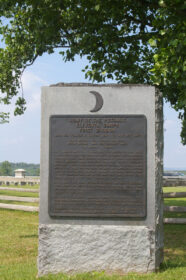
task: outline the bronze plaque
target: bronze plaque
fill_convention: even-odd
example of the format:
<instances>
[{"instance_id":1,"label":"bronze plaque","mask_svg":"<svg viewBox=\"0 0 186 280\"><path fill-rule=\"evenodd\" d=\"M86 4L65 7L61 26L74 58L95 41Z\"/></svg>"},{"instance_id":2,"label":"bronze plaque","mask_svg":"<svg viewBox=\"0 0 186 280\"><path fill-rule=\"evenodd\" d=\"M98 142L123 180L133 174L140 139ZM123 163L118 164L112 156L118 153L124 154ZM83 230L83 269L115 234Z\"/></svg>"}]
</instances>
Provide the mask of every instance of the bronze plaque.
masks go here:
<instances>
[{"instance_id":1,"label":"bronze plaque","mask_svg":"<svg viewBox=\"0 0 186 280\"><path fill-rule=\"evenodd\" d=\"M50 149L49 196L49 215L52 217L98 217L96 218L108 217L145 218L146 214L146 174L147 148L146 117L142 115L101 115L97 116L85 115L56 115L50 117Z\"/></svg>"}]
</instances>

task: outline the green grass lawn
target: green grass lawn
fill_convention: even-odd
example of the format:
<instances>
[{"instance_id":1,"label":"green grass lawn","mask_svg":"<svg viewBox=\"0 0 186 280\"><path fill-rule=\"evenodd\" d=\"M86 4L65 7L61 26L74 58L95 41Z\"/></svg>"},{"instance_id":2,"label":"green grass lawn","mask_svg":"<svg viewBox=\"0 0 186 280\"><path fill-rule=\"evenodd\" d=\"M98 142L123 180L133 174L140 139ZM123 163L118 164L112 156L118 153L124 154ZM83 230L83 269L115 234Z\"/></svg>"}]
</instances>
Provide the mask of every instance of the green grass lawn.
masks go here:
<instances>
[{"instance_id":1,"label":"green grass lawn","mask_svg":"<svg viewBox=\"0 0 186 280\"><path fill-rule=\"evenodd\" d=\"M178 187L164 187L163 190L164 193L173 192L186 192L186 186L184 187L185 186L181 187L182 186Z\"/></svg>"},{"instance_id":2,"label":"green grass lawn","mask_svg":"<svg viewBox=\"0 0 186 280\"><path fill-rule=\"evenodd\" d=\"M185 206L186 208L186 198L164 198L164 204L168 206L174 205L175 206Z\"/></svg>"},{"instance_id":3,"label":"green grass lawn","mask_svg":"<svg viewBox=\"0 0 186 280\"><path fill-rule=\"evenodd\" d=\"M17 188L23 188L27 189L25 188L30 189L39 189L39 185L37 184L36 184L32 186L28 185L29 184L25 185L20 186L22 185L13 185L15 184L6 185L4 184L0 186L1 187L8 187L12 188L10 187Z\"/></svg>"},{"instance_id":4,"label":"green grass lawn","mask_svg":"<svg viewBox=\"0 0 186 280\"><path fill-rule=\"evenodd\" d=\"M26 280L37 279L37 265L36 267L37 259L38 233L38 213L32 213L20 211L6 210L0 209L0 280ZM134 280L142 279L149 280L186 280L186 225L165 225L164 229L165 235L165 258L160 270L158 273L153 273L145 275L133 274L129 274L124 276L116 275L106 275L103 273L88 273L71 276L63 275L61 274L48 276L39 278L44 280L48 279L59 280L57 279L66 280Z\"/></svg>"},{"instance_id":5,"label":"green grass lawn","mask_svg":"<svg viewBox=\"0 0 186 280\"><path fill-rule=\"evenodd\" d=\"M1 190L0 188L0 195L7 195L12 196L27 197L39 197L39 193L25 192L16 191L6 190Z\"/></svg>"},{"instance_id":6,"label":"green grass lawn","mask_svg":"<svg viewBox=\"0 0 186 280\"><path fill-rule=\"evenodd\" d=\"M34 213L4 209L0 209L0 280L31 280L35 279L50 280L144 280L186 280L186 225L164 225L164 241L165 245L164 252L164 261L159 272L147 274L137 274L131 273L123 276L119 275L107 275L103 272L86 273L70 276L59 274L37 278L37 267L38 233L38 213ZM186 206L186 198L169 198L164 200L166 205L171 205ZM0 194L5 195L11 195L33 197L38 197L38 193L24 193L12 191L2 191L1 189ZM185 187L171 188L164 188L164 192L182 192L186 191ZM186 213L165 213L165 217L186 217ZM16 204L31 205L36 205L36 203L24 203L16 202Z\"/></svg>"}]
</instances>

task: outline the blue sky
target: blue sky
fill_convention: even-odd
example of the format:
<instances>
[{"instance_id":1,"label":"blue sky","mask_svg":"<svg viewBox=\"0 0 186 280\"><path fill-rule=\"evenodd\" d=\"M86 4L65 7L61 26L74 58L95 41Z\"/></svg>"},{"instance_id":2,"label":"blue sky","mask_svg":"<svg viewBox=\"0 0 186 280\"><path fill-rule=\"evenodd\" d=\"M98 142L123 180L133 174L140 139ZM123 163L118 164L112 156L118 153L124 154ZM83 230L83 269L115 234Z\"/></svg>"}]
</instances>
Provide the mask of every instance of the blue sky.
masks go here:
<instances>
[{"instance_id":1,"label":"blue sky","mask_svg":"<svg viewBox=\"0 0 186 280\"><path fill-rule=\"evenodd\" d=\"M13 162L18 162L39 163L40 159L40 97L41 87L60 82L87 82L84 77L84 73L80 71L86 64L86 59L81 60L78 56L75 62L64 63L58 53L55 53L51 55L44 55L37 60L34 65L28 68L24 74L22 79L24 92L24 95L27 101L27 109L24 115L15 117L12 114L14 107L13 105L3 106L0 107L0 111L11 111L10 123L6 124L0 125L0 162L7 160ZM186 146L183 146L180 142L180 134L181 126L177 116L178 115L174 110L170 108L169 104L165 103L164 110L164 120L165 118L164 127L165 130L164 135L164 166L167 168L173 168L186 169Z\"/></svg>"}]
</instances>

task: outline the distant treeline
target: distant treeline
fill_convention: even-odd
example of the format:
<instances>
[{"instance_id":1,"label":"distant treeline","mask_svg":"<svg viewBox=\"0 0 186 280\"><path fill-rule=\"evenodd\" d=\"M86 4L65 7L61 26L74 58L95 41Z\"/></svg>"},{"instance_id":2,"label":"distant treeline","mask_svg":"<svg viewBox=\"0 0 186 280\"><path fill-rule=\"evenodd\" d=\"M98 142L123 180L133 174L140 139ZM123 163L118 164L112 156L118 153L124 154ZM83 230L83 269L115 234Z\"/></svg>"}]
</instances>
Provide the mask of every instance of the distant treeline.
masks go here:
<instances>
[{"instance_id":1,"label":"distant treeline","mask_svg":"<svg viewBox=\"0 0 186 280\"><path fill-rule=\"evenodd\" d=\"M185 174L183 175L186 175L186 170L182 170L178 172Z\"/></svg>"},{"instance_id":2,"label":"distant treeline","mask_svg":"<svg viewBox=\"0 0 186 280\"><path fill-rule=\"evenodd\" d=\"M25 169L26 171L26 176L39 176L40 174L40 166L39 164L27 163L22 162L20 163L13 163L6 161L0 163L0 176L14 176L14 170L19 169Z\"/></svg>"}]
</instances>

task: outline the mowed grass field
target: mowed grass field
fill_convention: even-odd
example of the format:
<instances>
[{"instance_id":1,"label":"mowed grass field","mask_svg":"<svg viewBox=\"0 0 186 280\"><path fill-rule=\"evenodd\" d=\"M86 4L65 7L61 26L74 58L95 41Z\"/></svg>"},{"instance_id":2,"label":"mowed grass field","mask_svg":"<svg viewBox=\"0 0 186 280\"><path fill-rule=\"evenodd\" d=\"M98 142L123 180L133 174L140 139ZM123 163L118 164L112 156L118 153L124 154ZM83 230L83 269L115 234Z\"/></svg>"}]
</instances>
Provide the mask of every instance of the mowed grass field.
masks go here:
<instances>
[{"instance_id":1,"label":"mowed grass field","mask_svg":"<svg viewBox=\"0 0 186 280\"><path fill-rule=\"evenodd\" d=\"M69 276L61 274L55 275L50 275L38 278L37 273L38 236L38 213L34 213L19 211L0 209L0 280L25 280L38 279L59 280L57 279L66 280L136 280L140 279L149 280L186 280L186 225L164 225L164 241L165 245L164 254L164 261L159 272L147 274L136 274L132 273L125 275L108 275L103 272L97 272L74 275ZM164 200L166 205L175 205L175 200L179 203L176 205L182 205L186 206L186 198L181 198L177 199L173 198ZM176 191L174 190L181 192L186 190L186 188L171 188L164 188L165 192ZM165 213L165 217L174 216L179 217L179 214ZM35 197L31 193L25 193L25 196ZM19 196L18 192L16 192L15 196ZM9 190L9 195L13 195Z\"/></svg>"}]
</instances>

